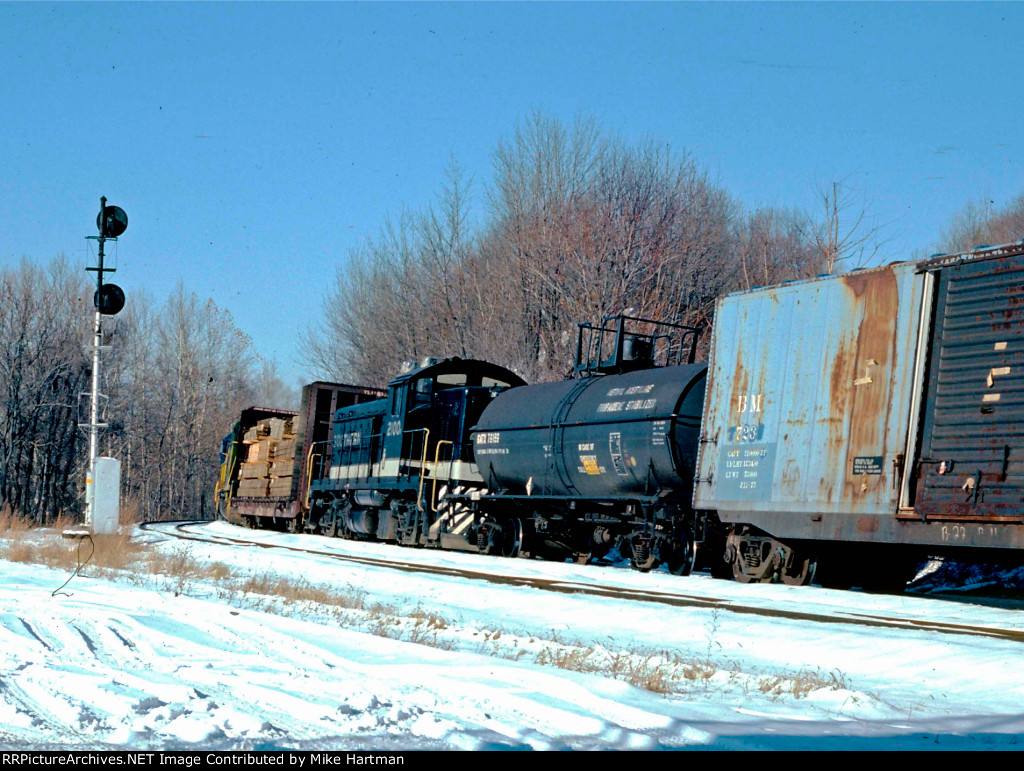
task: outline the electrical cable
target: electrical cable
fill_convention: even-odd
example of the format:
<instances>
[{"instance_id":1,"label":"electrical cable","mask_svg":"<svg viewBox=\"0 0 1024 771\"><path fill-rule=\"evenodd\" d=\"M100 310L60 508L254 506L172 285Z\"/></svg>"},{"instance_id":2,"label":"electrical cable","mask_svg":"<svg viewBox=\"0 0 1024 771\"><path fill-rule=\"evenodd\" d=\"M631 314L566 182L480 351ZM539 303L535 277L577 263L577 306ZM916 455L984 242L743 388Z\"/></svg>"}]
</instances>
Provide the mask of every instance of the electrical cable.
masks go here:
<instances>
[{"instance_id":1,"label":"electrical cable","mask_svg":"<svg viewBox=\"0 0 1024 771\"><path fill-rule=\"evenodd\" d=\"M51 593L51 597L55 597L60 594L71 598L72 594L62 591L74 578L80 576L80 572L89 562L95 554L95 544L91 535L87 534L78 538L78 546L76 552L76 559L78 563L74 573L59 587ZM81 559L81 550L82 542L88 538L91 548L91 552L84 562Z\"/></svg>"}]
</instances>

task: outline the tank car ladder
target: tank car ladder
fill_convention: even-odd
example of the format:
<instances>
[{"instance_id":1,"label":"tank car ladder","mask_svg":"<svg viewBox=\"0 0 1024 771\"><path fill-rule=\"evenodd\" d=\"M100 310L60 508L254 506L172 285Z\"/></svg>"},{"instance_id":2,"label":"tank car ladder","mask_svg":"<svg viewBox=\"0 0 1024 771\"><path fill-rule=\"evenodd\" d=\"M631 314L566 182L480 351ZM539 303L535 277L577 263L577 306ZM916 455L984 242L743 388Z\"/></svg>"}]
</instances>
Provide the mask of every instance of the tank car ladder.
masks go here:
<instances>
[{"instance_id":1,"label":"tank car ladder","mask_svg":"<svg viewBox=\"0 0 1024 771\"><path fill-rule=\"evenodd\" d=\"M577 381L573 387L560 402L553 415L549 443L548 473L544 481L544 494L551 494L551 487L549 481L557 478L568 492L578 497L579 491L572 482L570 477L563 473L563 467L559 464L558 459L564 459L564 427L563 423L577 397L590 383L586 378Z\"/></svg>"}]
</instances>

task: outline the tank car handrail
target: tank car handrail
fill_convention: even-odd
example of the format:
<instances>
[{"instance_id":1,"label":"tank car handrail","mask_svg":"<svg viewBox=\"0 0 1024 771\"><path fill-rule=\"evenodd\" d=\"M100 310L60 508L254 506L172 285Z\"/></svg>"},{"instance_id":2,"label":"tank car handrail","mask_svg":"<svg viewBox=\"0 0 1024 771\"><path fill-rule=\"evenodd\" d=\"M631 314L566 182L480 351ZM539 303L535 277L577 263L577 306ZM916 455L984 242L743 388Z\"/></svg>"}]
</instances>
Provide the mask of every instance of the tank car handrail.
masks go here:
<instances>
[{"instance_id":1,"label":"tank car handrail","mask_svg":"<svg viewBox=\"0 0 1024 771\"><path fill-rule=\"evenodd\" d=\"M588 322L578 323L578 333L575 372L579 374L600 374L622 371L628 366L634 369L648 361L650 366L659 366L655 360L659 340L666 340L664 362L661 366L683 363L686 337L691 337L684 363L693 363L701 329L681 324L622 314L616 314L604 317L599 325ZM678 349L673 357L673 335L656 331L648 333L627 330L626 322L649 325L653 327L682 331L678 338ZM606 336L614 335L614 349L609 359L604 358ZM638 353L636 342L632 343L632 354L627 354L625 347L627 340L644 342L644 353Z\"/></svg>"}]
</instances>

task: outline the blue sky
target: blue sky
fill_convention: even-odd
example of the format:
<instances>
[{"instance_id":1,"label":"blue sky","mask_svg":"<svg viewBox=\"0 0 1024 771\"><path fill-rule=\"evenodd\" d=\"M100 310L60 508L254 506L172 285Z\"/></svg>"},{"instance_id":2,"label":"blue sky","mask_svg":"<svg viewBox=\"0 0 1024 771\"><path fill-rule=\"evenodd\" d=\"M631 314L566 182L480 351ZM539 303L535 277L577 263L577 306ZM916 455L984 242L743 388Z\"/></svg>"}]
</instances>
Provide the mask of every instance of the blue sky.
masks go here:
<instances>
[{"instance_id":1,"label":"blue sky","mask_svg":"<svg viewBox=\"0 0 1024 771\"><path fill-rule=\"evenodd\" d=\"M129 294L142 287L162 300L178 282L228 309L266 357L276 359L289 384L308 378L293 341L320 305L321 292L351 249L403 207L421 208L439 192L452 154L472 178L479 211L483 211L493 149L534 109L567 121L583 112L626 140L654 138L690 155L742 204L811 208L817 185L846 178L887 236L886 259L900 259L930 247L958 208L984 197L1001 206L1023 191L1024 114L1018 49L1024 28L1024 4L608 3L203 3L0 3L0 229L0 265L64 254L84 267L101 194L127 211L131 224L117 246L117 281Z\"/></svg>"}]
</instances>

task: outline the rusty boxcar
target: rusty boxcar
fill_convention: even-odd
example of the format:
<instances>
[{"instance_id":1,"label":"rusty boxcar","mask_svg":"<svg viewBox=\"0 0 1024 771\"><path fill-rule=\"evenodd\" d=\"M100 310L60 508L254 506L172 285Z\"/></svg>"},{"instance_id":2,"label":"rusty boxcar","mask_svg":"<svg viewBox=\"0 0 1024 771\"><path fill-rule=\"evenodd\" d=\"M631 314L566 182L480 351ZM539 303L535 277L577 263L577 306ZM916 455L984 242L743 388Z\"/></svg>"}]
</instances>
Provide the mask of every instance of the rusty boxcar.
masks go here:
<instances>
[{"instance_id":1,"label":"rusty boxcar","mask_svg":"<svg viewBox=\"0 0 1024 771\"><path fill-rule=\"evenodd\" d=\"M726 527L725 562L739 581L765 580L775 572L794 584L809 581L817 561L822 583L900 583L917 558L925 554L988 550L996 560L1024 543L1024 241L1012 244L746 291L721 298L717 303L693 501L695 509L715 513Z\"/></svg>"}]
</instances>

